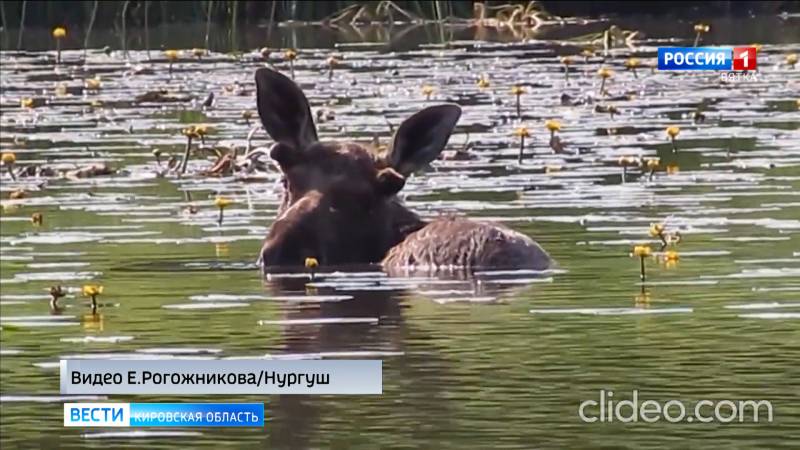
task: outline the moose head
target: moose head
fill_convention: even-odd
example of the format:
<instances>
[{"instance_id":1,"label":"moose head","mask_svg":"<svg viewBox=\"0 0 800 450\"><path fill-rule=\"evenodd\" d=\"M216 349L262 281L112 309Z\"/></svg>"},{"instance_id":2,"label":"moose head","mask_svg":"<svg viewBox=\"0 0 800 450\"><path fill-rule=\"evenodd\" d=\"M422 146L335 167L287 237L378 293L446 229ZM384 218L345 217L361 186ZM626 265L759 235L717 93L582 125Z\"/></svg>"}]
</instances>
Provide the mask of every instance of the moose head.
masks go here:
<instances>
[{"instance_id":1,"label":"moose head","mask_svg":"<svg viewBox=\"0 0 800 450\"><path fill-rule=\"evenodd\" d=\"M449 104L428 107L411 116L399 126L387 151L381 155L371 148L353 142L339 143L319 141L307 98L292 80L273 70L263 68L256 71L257 107L264 128L275 142L270 151L270 156L278 165L283 175L284 195L282 204L264 242L259 260L263 268L278 266L301 266L307 257L313 257L327 265L379 263L389 249L403 240L407 235L423 226L422 221L400 203L396 195L403 187L407 176L434 160L444 148L461 114L460 106Z\"/></svg>"}]
</instances>

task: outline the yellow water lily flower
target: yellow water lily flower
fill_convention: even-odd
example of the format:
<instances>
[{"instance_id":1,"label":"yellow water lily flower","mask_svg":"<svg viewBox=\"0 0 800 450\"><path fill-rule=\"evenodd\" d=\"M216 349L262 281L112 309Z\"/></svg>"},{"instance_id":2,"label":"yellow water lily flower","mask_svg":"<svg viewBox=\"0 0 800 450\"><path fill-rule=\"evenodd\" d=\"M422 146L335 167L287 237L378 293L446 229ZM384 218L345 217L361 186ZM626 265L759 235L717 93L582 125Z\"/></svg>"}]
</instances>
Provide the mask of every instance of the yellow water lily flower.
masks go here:
<instances>
[{"instance_id":1,"label":"yellow water lily flower","mask_svg":"<svg viewBox=\"0 0 800 450\"><path fill-rule=\"evenodd\" d=\"M22 98L20 101L20 106L23 108L32 108L35 106L34 101L32 98Z\"/></svg>"},{"instance_id":2,"label":"yellow water lily flower","mask_svg":"<svg viewBox=\"0 0 800 450\"><path fill-rule=\"evenodd\" d=\"M625 61L625 67L629 69L634 69L640 66L640 60L636 58L630 58Z\"/></svg>"},{"instance_id":3,"label":"yellow water lily flower","mask_svg":"<svg viewBox=\"0 0 800 450\"><path fill-rule=\"evenodd\" d=\"M100 285L84 285L82 288L82 295L86 297L95 297L103 293L104 287Z\"/></svg>"},{"instance_id":4,"label":"yellow water lily flower","mask_svg":"<svg viewBox=\"0 0 800 450\"><path fill-rule=\"evenodd\" d=\"M489 79L487 75L484 74L479 77L477 81L477 85L480 89L484 89L490 87L490 83Z\"/></svg>"},{"instance_id":5,"label":"yellow water lily flower","mask_svg":"<svg viewBox=\"0 0 800 450\"><path fill-rule=\"evenodd\" d=\"M560 131L562 127L561 123L557 120L553 119L552 119L545 121L545 127L552 133L557 132L555 131Z\"/></svg>"},{"instance_id":6,"label":"yellow water lily flower","mask_svg":"<svg viewBox=\"0 0 800 450\"><path fill-rule=\"evenodd\" d=\"M786 57L786 63L793 68L797 64L798 60L798 54L796 53L791 53L793 54L788 54Z\"/></svg>"},{"instance_id":7,"label":"yellow water lily flower","mask_svg":"<svg viewBox=\"0 0 800 450\"><path fill-rule=\"evenodd\" d=\"M673 163L666 166L666 173L669 175L673 175L679 173L680 169L678 165Z\"/></svg>"},{"instance_id":8,"label":"yellow water lily flower","mask_svg":"<svg viewBox=\"0 0 800 450\"><path fill-rule=\"evenodd\" d=\"M319 263L317 259L313 257L308 257L306 258L305 259L305 267L308 269L314 269L318 267Z\"/></svg>"},{"instance_id":9,"label":"yellow water lily flower","mask_svg":"<svg viewBox=\"0 0 800 450\"><path fill-rule=\"evenodd\" d=\"M518 85L513 85L511 89L511 93L516 96L525 95L526 91L525 87Z\"/></svg>"},{"instance_id":10,"label":"yellow water lily flower","mask_svg":"<svg viewBox=\"0 0 800 450\"><path fill-rule=\"evenodd\" d=\"M603 67L599 69L597 73L600 78L605 79L613 77L613 71L610 69Z\"/></svg>"},{"instance_id":11,"label":"yellow water lily flower","mask_svg":"<svg viewBox=\"0 0 800 450\"><path fill-rule=\"evenodd\" d=\"M530 137L531 134L529 130L526 126L522 126L518 127L514 130L513 135L517 137L524 138Z\"/></svg>"},{"instance_id":12,"label":"yellow water lily flower","mask_svg":"<svg viewBox=\"0 0 800 450\"><path fill-rule=\"evenodd\" d=\"M676 138L678 136L680 132L680 128L676 126L671 126L666 128L666 134L672 139Z\"/></svg>"},{"instance_id":13,"label":"yellow water lily flower","mask_svg":"<svg viewBox=\"0 0 800 450\"><path fill-rule=\"evenodd\" d=\"M633 255L637 257L647 257L652 255L652 250L650 246L648 245L636 245L633 249Z\"/></svg>"},{"instance_id":14,"label":"yellow water lily flower","mask_svg":"<svg viewBox=\"0 0 800 450\"><path fill-rule=\"evenodd\" d=\"M710 25L701 23L697 23L699 24L694 25L694 31L697 33L706 33L710 31Z\"/></svg>"},{"instance_id":15,"label":"yellow water lily flower","mask_svg":"<svg viewBox=\"0 0 800 450\"><path fill-rule=\"evenodd\" d=\"M193 48L192 51L193 56L198 57L196 58L201 58L201 57L206 55L207 54L207 50L202 48Z\"/></svg>"},{"instance_id":16,"label":"yellow water lily flower","mask_svg":"<svg viewBox=\"0 0 800 450\"><path fill-rule=\"evenodd\" d=\"M11 165L15 163L16 161L16 157L15 153L11 152L5 152L0 155L0 159L4 165Z\"/></svg>"},{"instance_id":17,"label":"yellow water lily flower","mask_svg":"<svg viewBox=\"0 0 800 450\"><path fill-rule=\"evenodd\" d=\"M60 26L53 28L52 34L53 38L57 39L61 39L67 36L67 31L65 27Z\"/></svg>"},{"instance_id":18,"label":"yellow water lily flower","mask_svg":"<svg viewBox=\"0 0 800 450\"><path fill-rule=\"evenodd\" d=\"M170 49L164 51L164 54L168 60L177 60L179 56L179 54L178 50Z\"/></svg>"},{"instance_id":19,"label":"yellow water lily flower","mask_svg":"<svg viewBox=\"0 0 800 450\"><path fill-rule=\"evenodd\" d=\"M661 223L651 223L650 225L649 232L650 236L655 237L657 237L662 236L665 230L665 225Z\"/></svg>"},{"instance_id":20,"label":"yellow water lily flower","mask_svg":"<svg viewBox=\"0 0 800 450\"><path fill-rule=\"evenodd\" d=\"M96 78L90 78L85 80L85 85L86 89L94 90L98 90L101 86L101 82L99 78L95 77Z\"/></svg>"},{"instance_id":21,"label":"yellow water lily flower","mask_svg":"<svg viewBox=\"0 0 800 450\"><path fill-rule=\"evenodd\" d=\"M43 217L42 213L36 212L31 215L31 221L34 226L41 226L43 223Z\"/></svg>"},{"instance_id":22,"label":"yellow water lily flower","mask_svg":"<svg viewBox=\"0 0 800 450\"><path fill-rule=\"evenodd\" d=\"M234 202L230 199L222 196L217 196L214 201L215 206L216 206L221 209L223 209L231 205Z\"/></svg>"},{"instance_id":23,"label":"yellow water lily flower","mask_svg":"<svg viewBox=\"0 0 800 450\"><path fill-rule=\"evenodd\" d=\"M15 189L9 193L9 199L14 200L22 199L27 197L27 192L23 189Z\"/></svg>"},{"instance_id":24,"label":"yellow water lily flower","mask_svg":"<svg viewBox=\"0 0 800 450\"><path fill-rule=\"evenodd\" d=\"M291 49L286 49L284 52L284 56L286 60L290 61L294 61L297 57L297 55L298 55L296 50L289 48Z\"/></svg>"},{"instance_id":25,"label":"yellow water lily flower","mask_svg":"<svg viewBox=\"0 0 800 450\"><path fill-rule=\"evenodd\" d=\"M679 256L678 252L670 250L663 253L662 258L664 262L674 262L679 260Z\"/></svg>"},{"instance_id":26,"label":"yellow water lily flower","mask_svg":"<svg viewBox=\"0 0 800 450\"><path fill-rule=\"evenodd\" d=\"M435 92L435 88L432 86L427 84L422 86L421 91L424 96L428 99L430 99L431 95Z\"/></svg>"}]
</instances>

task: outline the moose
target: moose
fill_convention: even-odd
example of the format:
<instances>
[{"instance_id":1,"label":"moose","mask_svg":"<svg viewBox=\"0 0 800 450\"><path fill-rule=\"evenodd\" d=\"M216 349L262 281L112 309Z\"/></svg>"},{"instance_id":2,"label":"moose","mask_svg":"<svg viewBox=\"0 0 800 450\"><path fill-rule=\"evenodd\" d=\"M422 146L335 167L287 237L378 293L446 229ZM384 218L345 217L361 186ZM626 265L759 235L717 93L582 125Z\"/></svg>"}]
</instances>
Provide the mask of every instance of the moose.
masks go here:
<instances>
[{"instance_id":1,"label":"moose","mask_svg":"<svg viewBox=\"0 0 800 450\"><path fill-rule=\"evenodd\" d=\"M319 141L308 100L298 85L277 71L262 67L255 73L257 108L263 127L274 141L269 153L282 173L283 195L281 204L261 249L259 264L265 274L277 267L302 266L307 258L315 258L323 265L381 264L385 270L393 271L413 269L437 270L443 268L533 269L542 270L553 265L550 256L531 238L501 225L458 217L443 217L427 222L405 206L397 196L408 176L432 162L445 147L461 115L461 108L453 103L428 107L412 115L399 126L390 145L384 152L354 142L336 143Z\"/></svg>"}]
</instances>

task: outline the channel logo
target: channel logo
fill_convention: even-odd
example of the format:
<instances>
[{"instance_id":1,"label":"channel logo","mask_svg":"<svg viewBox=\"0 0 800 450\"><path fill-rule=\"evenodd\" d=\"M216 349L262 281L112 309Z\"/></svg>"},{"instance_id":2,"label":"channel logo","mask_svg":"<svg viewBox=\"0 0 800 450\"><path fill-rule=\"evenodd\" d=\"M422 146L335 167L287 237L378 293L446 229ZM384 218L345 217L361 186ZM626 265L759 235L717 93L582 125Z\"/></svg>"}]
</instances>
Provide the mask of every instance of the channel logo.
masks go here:
<instances>
[{"instance_id":1,"label":"channel logo","mask_svg":"<svg viewBox=\"0 0 800 450\"><path fill-rule=\"evenodd\" d=\"M68 403L64 403L64 427L71 427L231 427L264 427L264 403Z\"/></svg>"},{"instance_id":2,"label":"channel logo","mask_svg":"<svg viewBox=\"0 0 800 450\"><path fill-rule=\"evenodd\" d=\"M731 71L748 71L757 69L757 51L755 47L663 47L658 49L658 70L708 70Z\"/></svg>"}]
</instances>

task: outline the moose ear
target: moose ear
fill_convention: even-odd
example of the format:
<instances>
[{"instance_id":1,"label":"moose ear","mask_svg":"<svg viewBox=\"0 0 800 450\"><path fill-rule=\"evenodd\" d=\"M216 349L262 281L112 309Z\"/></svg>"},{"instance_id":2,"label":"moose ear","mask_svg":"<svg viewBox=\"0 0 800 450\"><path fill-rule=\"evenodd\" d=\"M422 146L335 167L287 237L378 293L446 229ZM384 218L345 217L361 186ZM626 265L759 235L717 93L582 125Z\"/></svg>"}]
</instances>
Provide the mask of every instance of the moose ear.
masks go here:
<instances>
[{"instance_id":1,"label":"moose ear","mask_svg":"<svg viewBox=\"0 0 800 450\"><path fill-rule=\"evenodd\" d=\"M386 168L379 171L377 175L377 184L379 193L385 196L390 196L395 194L403 188L405 184L405 177L404 177L392 168Z\"/></svg>"},{"instance_id":2,"label":"moose ear","mask_svg":"<svg viewBox=\"0 0 800 450\"><path fill-rule=\"evenodd\" d=\"M299 87L291 80L285 76L271 69L262 68L257 70L255 76L257 96L257 108L262 124L269 135L277 142L282 142L288 144L297 149L301 149L318 140L308 101Z\"/></svg>"},{"instance_id":3,"label":"moose ear","mask_svg":"<svg viewBox=\"0 0 800 450\"><path fill-rule=\"evenodd\" d=\"M407 176L436 159L445 146L461 115L461 108L453 103L429 107L418 112L403 122L398 129L394 137L388 159L389 165L402 175Z\"/></svg>"}]
</instances>

